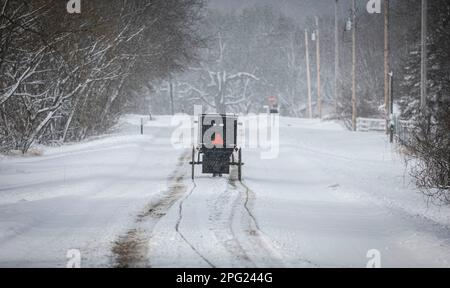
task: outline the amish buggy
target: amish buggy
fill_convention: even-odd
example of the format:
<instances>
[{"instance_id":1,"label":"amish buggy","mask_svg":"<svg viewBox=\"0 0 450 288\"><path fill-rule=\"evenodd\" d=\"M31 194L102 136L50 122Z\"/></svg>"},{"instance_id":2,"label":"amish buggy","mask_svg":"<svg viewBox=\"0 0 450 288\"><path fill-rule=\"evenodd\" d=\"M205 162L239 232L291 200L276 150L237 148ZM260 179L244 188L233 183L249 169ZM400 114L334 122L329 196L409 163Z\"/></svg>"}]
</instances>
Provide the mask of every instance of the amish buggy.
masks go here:
<instances>
[{"instance_id":1,"label":"amish buggy","mask_svg":"<svg viewBox=\"0 0 450 288\"><path fill-rule=\"evenodd\" d=\"M192 161L188 163L192 166L192 179L195 179L195 165L202 165L202 174L211 174L215 177L229 174L232 166L237 167L237 175L240 182L242 179L242 167L244 164L242 161L242 149L237 146L237 139L238 119L237 115L231 114L201 114L198 119L199 131L198 145L192 148Z\"/></svg>"}]
</instances>

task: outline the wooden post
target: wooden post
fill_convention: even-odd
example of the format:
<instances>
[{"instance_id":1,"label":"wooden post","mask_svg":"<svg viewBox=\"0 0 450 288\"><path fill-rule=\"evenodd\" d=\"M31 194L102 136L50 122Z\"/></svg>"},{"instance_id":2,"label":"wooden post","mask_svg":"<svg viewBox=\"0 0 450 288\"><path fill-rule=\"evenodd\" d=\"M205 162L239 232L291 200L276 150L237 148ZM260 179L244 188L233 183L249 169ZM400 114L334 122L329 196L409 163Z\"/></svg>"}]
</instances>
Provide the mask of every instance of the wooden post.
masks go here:
<instances>
[{"instance_id":1,"label":"wooden post","mask_svg":"<svg viewBox=\"0 0 450 288\"><path fill-rule=\"evenodd\" d=\"M395 118L394 111L394 76L393 72L391 72L388 74L389 78L389 101L390 101L389 105L390 109L389 108L390 114L389 128L390 138L390 143L393 143L394 141L395 128L394 123L393 124Z\"/></svg>"},{"instance_id":2,"label":"wooden post","mask_svg":"<svg viewBox=\"0 0 450 288\"><path fill-rule=\"evenodd\" d=\"M357 109L356 78L356 26L357 28L356 21L356 0L352 0L352 19L353 23L352 36L352 125L353 131L357 131Z\"/></svg>"},{"instance_id":3,"label":"wooden post","mask_svg":"<svg viewBox=\"0 0 450 288\"><path fill-rule=\"evenodd\" d=\"M174 91L172 79L170 79L169 82L169 91L170 97L171 111L171 115L174 115L175 114L174 109Z\"/></svg>"},{"instance_id":4,"label":"wooden post","mask_svg":"<svg viewBox=\"0 0 450 288\"><path fill-rule=\"evenodd\" d=\"M146 95L145 101L146 99L147 112L149 117L149 121L153 121L152 113L151 100L150 93L147 97Z\"/></svg>"},{"instance_id":5,"label":"wooden post","mask_svg":"<svg viewBox=\"0 0 450 288\"><path fill-rule=\"evenodd\" d=\"M386 117L390 117L391 113L390 108L390 75L389 77L390 71L390 31L389 33L390 25L389 4L389 0L385 0L384 3L384 98ZM390 132L389 122L387 119L386 134Z\"/></svg>"},{"instance_id":6,"label":"wooden post","mask_svg":"<svg viewBox=\"0 0 450 288\"><path fill-rule=\"evenodd\" d=\"M311 73L310 69L309 52L309 38L308 31L309 30L305 29L305 48L306 60L307 78L308 98L308 114L309 118L312 118L313 116L312 101L311 82Z\"/></svg>"},{"instance_id":7,"label":"wooden post","mask_svg":"<svg viewBox=\"0 0 450 288\"><path fill-rule=\"evenodd\" d=\"M340 63L339 50L340 52L339 45L339 23L338 10L338 6L339 0L335 0L335 66L334 91L335 102L334 105L336 116L338 113L338 102L340 97L339 96L339 69Z\"/></svg>"},{"instance_id":8,"label":"wooden post","mask_svg":"<svg viewBox=\"0 0 450 288\"><path fill-rule=\"evenodd\" d=\"M422 17L421 32L421 104L421 108L422 112L426 107L427 95L427 59L428 55L427 46L427 32L428 34L427 27L427 14L428 4L427 0L422 0L422 14L421 19Z\"/></svg>"},{"instance_id":9,"label":"wooden post","mask_svg":"<svg viewBox=\"0 0 450 288\"><path fill-rule=\"evenodd\" d=\"M321 120L322 117L322 105L321 84L321 67L320 46L320 32L319 21L319 17L315 16L316 24L316 52L317 72L317 107L318 115Z\"/></svg>"}]
</instances>

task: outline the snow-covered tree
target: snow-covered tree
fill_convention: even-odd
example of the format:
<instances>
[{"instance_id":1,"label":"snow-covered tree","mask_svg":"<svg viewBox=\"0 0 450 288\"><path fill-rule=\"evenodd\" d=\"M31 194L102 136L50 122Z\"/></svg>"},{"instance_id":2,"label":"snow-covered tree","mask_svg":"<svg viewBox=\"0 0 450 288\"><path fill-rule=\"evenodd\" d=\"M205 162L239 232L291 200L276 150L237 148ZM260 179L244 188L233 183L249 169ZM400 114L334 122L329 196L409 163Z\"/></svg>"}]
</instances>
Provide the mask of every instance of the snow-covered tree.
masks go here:
<instances>
[{"instance_id":1,"label":"snow-covered tree","mask_svg":"<svg viewBox=\"0 0 450 288\"><path fill-rule=\"evenodd\" d=\"M174 72L180 71L195 58L197 49L203 44L195 26L201 17L203 0L158 0L149 2L112 0L108 1L88 1L83 4L83 13L75 16L66 12L66 1L48 0L37 1L25 0L5 0L0 2L0 150L18 149L26 152L32 144L38 141L45 143L57 141L78 140L94 134L103 132L110 128L118 117L140 100L136 93L153 80L163 78Z\"/></svg>"},{"instance_id":2,"label":"snow-covered tree","mask_svg":"<svg viewBox=\"0 0 450 288\"><path fill-rule=\"evenodd\" d=\"M430 197L450 203L450 197L450 75L450 31L450 2L442 0L429 1L428 11L429 15L428 40L428 81L427 85L428 97L423 109L420 104L420 46L417 34L412 35L416 41L405 69L405 76L402 83L402 92L401 105L403 117L414 121L415 127L412 132L412 136L406 144L413 156L419 159L413 170L413 175L417 180L418 185ZM411 32L417 32L417 28Z\"/></svg>"}]
</instances>

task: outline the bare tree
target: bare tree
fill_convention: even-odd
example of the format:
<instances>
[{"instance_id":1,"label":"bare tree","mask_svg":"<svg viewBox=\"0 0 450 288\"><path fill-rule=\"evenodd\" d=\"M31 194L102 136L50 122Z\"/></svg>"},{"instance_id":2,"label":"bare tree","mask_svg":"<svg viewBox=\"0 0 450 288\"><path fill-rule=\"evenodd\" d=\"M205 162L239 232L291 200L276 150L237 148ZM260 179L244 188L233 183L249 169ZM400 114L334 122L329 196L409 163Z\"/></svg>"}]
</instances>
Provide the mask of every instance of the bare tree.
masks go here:
<instances>
[{"instance_id":1,"label":"bare tree","mask_svg":"<svg viewBox=\"0 0 450 288\"><path fill-rule=\"evenodd\" d=\"M0 150L19 149L25 152L37 141L44 143L55 141L79 140L91 135L104 132L114 124L116 119L138 100L133 92L153 80L165 77L171 73L180 71L196 57L196 51L202 44L202 39L196 32L195 26L201 17L202 0L158 0L149 2L137 1L92 1L84 3L84 12L76 17L66 13L64 1L48 0L37 1L25 0L4 1L0 5Z\"/></svg>"}]
</instances>

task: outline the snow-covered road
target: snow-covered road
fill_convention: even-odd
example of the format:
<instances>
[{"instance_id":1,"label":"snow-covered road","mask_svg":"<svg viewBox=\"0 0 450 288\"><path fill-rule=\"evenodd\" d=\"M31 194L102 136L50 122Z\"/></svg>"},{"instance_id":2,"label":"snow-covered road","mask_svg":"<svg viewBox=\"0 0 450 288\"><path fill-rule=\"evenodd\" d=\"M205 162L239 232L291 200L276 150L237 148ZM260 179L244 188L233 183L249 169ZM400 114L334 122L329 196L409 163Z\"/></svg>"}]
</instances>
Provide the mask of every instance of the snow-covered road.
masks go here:
<instances>
[{"instance_id":1,"label":"snow-covered road","mask_svg":"<svg viewBox=\"0 0 450 288\"><path fill-rule=\"evenodd\" d=\"M170 138L173 128L169 128L170 118L164 117L146 124L145 136L138 136L140 117L130 115L119 124L117 133L82 143L56 148L46 148L43 156L0 159L0 267L66 267L68 249L79 249L84 267L365 267L369 260L367 252L379 250L383 267L450 267L450 208L429 206L411 184L400 156L390 147L383 134L351 133L333 123L285 118L281 119L281 141L279 158L272 160L262 160L257 149L244 149L245 165L243 183L227 178L215 178L201 175L192 183L189 173L189 152L172 148Z\"/></svg>"}]
</instances>

